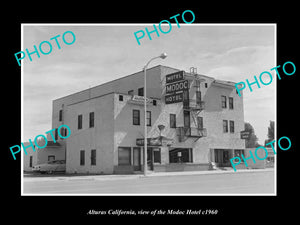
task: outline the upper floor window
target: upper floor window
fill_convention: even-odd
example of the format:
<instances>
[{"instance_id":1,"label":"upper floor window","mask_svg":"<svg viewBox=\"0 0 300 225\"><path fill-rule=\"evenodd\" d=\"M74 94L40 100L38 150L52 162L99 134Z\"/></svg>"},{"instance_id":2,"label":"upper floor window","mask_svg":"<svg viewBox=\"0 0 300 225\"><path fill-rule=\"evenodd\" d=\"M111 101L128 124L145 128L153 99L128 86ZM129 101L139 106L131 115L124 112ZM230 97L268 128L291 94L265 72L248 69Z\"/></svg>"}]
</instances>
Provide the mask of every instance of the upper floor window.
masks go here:
<instances>
[{"instance_id":1,"label":"upper floor window","mask_svg":"<svg viewBox=\"0 0 300 225\"><path fill-rule=\"evenodd\" d=\"M199 117L198 115L197 120L197 125L199 129L203 129L203 117Z\"/></svg>"},{"instance_id":2,"label":"upper floor window","mask_svg":"<svg viewBox=\"0 0 300 225\"><path fill-rule=\"evenodd\" d=\"M227 108L227 103L226 96L223 96L222 94L221 98L222 104L222 108Z\"/></svg>"},{"instance_id":3,"label":"upper floor window","mask_svg":"<svg viewBox=\"0 0 300 225\"><path fill-rule=\"evenodd\" d=\"M229 109L233 109L234 108L233 103L233 97L229 97Z\"/></svg>"},{"instance_id":4,"label":"upper floor window","mask_svg":"<svg viewBox=\"0 0 300 225\"><path fill-rule=\"evenodd\" d=\"M78 115L78 129L82 129L82 115Z\"/></svg>"},{"instance_id":5,"label":"upper floor window","mask_svg":"<svg viewBox=\"0 0 300 225\"><path fill-rule=\"evenodd\" d=\"M228 133L228 120L223 120L223 133Z\"/></svg>"},{"instance_id":6,"label":"upper floor window","mask_svg":"<svg viewBox=\"0 0 300 225\"><path fill-rule=\"evenodd\" d=\"M61 110L63 109L59 110L59 121L62 121L63 119L63 110Z\"/></svg>"},{"instance_id":7,"label":"upper floor window","mask_svg":"<svg viewBox=\"0 0 300 225\"><path fill-rule=\"evenodd\" d=\"M170 128L176 128L176 114L170 114Z\"/></svg>"},{"instance_id":8,"label":"upper floor window","mask_svg":"<svg viewBox=\"0 0 300 225\"><path fill-rule=\"evenodd\" d=\"M140 111L138 110L133 110L133 125L140 125Z\"/></svg>"},{"instance_id":9,"label":"upper floor window","mask_svg":"<svg viewBox=\"0 0 300 225\"><path fill-rule=\"evenodd\" d=\"M142 87L143 88L139 88L138 91L138 96L144 96L144 88Z\"/></svg>"},{"instance_id":10,"label":"upper floor window","mask_svg":"<svg viewBox=\"0 0 300 225\"><path fill-rule=\"evenodd\" d=\"M234 133L234 121L229 121L230 127L230 133Z\"/></svg>"},{"instance_id":11,"label":"upper floor window","mask_svg":"<svg viewBox=\"0 0 300 225\"><path fill-rule=\"evenodd\" d=\"M151 126L151 111L147 111L146 119L147 123L147 126Z\"/></svg>"},{"instance_id":12,"label":"upper floor window","mask_svg":"<svg viewBox=\"0 0 300 225\"><path fill-rule=\"evenodd\" d=\"M89 126L90 128L94 127L94 112L90 112L89 115Z\"/></svg>"}]
</instances>

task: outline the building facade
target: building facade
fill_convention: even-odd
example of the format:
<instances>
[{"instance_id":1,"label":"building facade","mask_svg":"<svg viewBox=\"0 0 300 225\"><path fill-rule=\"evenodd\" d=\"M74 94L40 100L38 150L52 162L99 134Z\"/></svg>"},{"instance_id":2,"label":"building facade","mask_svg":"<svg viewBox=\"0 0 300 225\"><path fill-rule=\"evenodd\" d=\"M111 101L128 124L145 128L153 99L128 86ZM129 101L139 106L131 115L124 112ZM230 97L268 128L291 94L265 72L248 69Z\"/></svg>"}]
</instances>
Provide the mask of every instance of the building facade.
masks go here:
<instances>
[{"instance_id":1,"label":"building facade","mask_svg":"<svg viewBox=\"0 0 300 225\"><path fill-rule=\"evenodd\" d=\"M144 90L144 72L141 71L101 85L57 99L53 101L52 122L52 129L57 128L64 123L71 128L71 135L66 139L61 139L57 136L57 141L63 148L52 149L51 155L55 151L60 158L64 155L66 162L66 173L73 173L111 174L116 173L131 173L143 171L144 122L147 124L148 134L147 165L149 170L160 171L209 170L212 163L218 167L230 166L230 158L240 155L245 150L245 140L241 139L240 132L244 130L243 96L238 96L233 82L217 80L212 77L197 74L195 67L188 72L173 68L160 65L147 69L147 120L144 121Z\"/></svg>"}]
</instances>

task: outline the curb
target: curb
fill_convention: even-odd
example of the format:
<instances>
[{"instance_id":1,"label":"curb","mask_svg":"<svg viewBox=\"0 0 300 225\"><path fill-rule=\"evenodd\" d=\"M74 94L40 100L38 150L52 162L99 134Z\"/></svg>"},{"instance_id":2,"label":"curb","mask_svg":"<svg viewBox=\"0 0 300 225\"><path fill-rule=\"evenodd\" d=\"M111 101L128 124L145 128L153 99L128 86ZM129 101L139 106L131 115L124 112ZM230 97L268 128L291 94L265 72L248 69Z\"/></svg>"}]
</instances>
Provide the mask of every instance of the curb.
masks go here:
<instances>
[{"instance_id":1,"label":"curb","mask_svg":"<svg viewBox=\"0 0 300 225\"><path fill-rule=\"evenodd\" d=\"M139 178L144 179L152 177L173 176L181 176L202 175L223 174L249 173L254 172L264 172L275 171L275 169L273 168L269 168L265 169L241 169L236 171L232 170L220 170L198 171L191 171L169 172L155 172L147 174L146 177L142 174L117 175L101 175L81 176L64 177L64 176L58 177L60 176L52 177L30 177L26 178L26 177L22 178L27 181L25 182L36 181L51 181L55 180L60 181L73 181L84 180L86 181L101 180L105 181L110 180L120 180L133 179L137 179Z\"/></svg>"}]
</instances>

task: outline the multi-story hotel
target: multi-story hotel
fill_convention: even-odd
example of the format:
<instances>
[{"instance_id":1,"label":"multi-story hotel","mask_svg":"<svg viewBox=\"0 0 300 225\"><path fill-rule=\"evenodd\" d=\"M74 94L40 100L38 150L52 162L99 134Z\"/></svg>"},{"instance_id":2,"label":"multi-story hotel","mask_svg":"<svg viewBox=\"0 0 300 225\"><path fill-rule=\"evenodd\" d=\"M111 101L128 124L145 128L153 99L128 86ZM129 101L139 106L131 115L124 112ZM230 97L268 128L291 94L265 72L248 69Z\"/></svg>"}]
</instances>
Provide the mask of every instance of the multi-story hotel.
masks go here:
<instances>
[{"instance_id":1,"label":"multi-story hotel","mask_svg":"<svg viewBox=\"0 0 300 225\"><path fill-rule=\"evenodd\" d=\"M165 66L159 65L147 70L147 109L146 122L148 130L148 137L147 162L149 170L162 171L209 170L213 164L219 167L230 166L230 158L241 155L245 148L245 140L241 139L240 132L244 130L243 96L238 96L233 82L219 80L205 75L197 74L196 67L187 72ZM144 122L144 70L58 99L53 101L52 122L52 129L64 124L69 125L72 134L66 139L62 139L56 134L57 143L35 152L37 159L33 161L37 164L43 163L50 159L66 159L66 173L93 173L97 174L130 173L143 170Z\"/></svg>"}]
</instances>

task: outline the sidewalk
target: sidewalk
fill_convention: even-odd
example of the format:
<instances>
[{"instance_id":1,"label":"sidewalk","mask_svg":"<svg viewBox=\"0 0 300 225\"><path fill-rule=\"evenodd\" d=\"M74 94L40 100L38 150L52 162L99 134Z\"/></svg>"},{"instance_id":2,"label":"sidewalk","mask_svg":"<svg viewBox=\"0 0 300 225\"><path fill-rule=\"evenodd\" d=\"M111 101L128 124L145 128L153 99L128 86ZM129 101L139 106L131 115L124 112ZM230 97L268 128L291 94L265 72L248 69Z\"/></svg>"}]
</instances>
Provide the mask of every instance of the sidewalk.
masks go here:
<instances>
[{"instance_id":1,"label":"sidewalk","mask_svg":"<svg viewBox=\"0 0 300 225\"><path fill-rule=\"evenodd\" d=\"M274 168L267 168L265 169L241 169L234 172L234 170L220 170L198 171L190 171L168 172L148 172L146 177L142 174L130 174L120 175L116 174L110 175L70 175L54 176L40 177L42 176L32 177L27 177L25 175L23 179L27 182L28 181L47 181L60 180L64 181L89 180L113 180L132 179L136 179L140 178L145 179L152 177L171 176L179 176L198 175L227 174L244 173L259 172L263 172L274 171Z\"/></svg>"}]
</instances>

